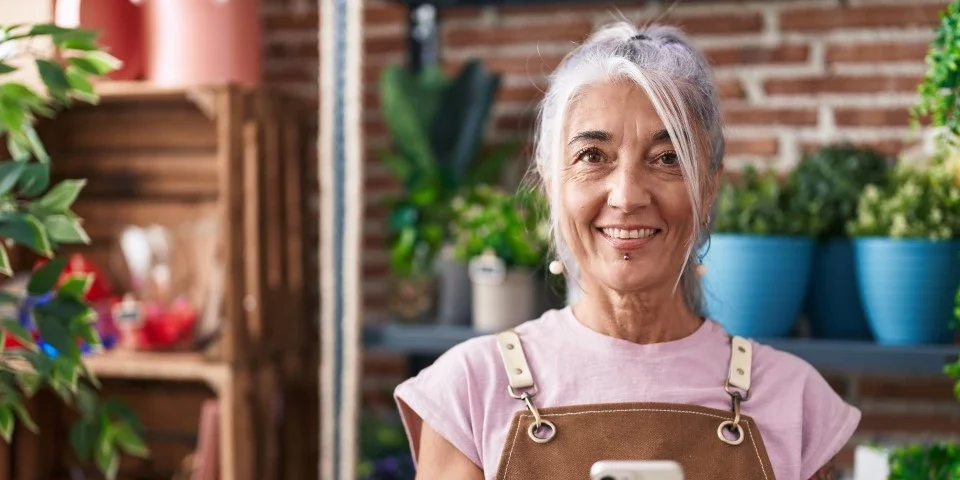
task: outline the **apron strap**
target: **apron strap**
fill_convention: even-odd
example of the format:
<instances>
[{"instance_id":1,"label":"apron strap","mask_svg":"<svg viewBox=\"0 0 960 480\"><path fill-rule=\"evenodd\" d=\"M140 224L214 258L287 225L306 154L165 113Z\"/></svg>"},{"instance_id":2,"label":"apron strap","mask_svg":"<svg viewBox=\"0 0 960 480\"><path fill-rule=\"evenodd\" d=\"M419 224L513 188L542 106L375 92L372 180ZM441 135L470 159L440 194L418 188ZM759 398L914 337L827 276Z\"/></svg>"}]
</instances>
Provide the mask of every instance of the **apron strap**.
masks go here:
<instances>
[{"instance_id":1,"label":"apron strap","mask_svg":"<svg viewBox=\"0 0 960 480\"><path fill-rule=\"evenodd\" d=\"M751 384L752 348L752 344L744 338L739 336L733 336L731 344L731 356L727 381L728 385L735 387L744 391L744 395L748 397Z\"/></svg>"},{"instance_id":2,"label":"apron strap","mask_svg":"<svg viewBox=\"0 0 960 480\"><path fill-rule=\"evenodd\" d=\"M509 380L509 385L512 390L517 391L522 389L535 388L535 383L531 372L518 334L512 330L508 330L497 334L496 338L501 358Z\"/></svg>"}]
</instances>

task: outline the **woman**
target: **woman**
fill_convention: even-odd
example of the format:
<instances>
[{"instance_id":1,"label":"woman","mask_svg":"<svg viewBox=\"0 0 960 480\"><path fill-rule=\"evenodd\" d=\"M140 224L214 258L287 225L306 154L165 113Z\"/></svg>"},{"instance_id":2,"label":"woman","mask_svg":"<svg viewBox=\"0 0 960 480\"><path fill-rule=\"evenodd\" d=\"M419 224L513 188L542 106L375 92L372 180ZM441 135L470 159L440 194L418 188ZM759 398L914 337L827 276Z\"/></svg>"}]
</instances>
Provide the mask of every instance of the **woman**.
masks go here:
<instances>
[{"instance_id":1,"label":"woman","mask_svg":"<svg viewBox=\"0 0 960 480\"><path fill-rule=\"evenodd\" d=\"M709 213L714 205L724 148L718 99L708 64L679 31L668 27L639 28L617 23L596 33L566 57L553 74L540 111L534 160L550 202L554 242L560 263L584 293L572 307L552 311L509 332L472 339L448 351L431 366L397 388L396 395L418 467L418 479L586 479L592 462L605 459L668 459L678 461L691 479L740 478L790 479L833 478L832 458L853 435L861 413L841 400L813 367L794 356L727 334L719 324L705 317L696 253L709 236Z\"/></svg>"}]
</instances>

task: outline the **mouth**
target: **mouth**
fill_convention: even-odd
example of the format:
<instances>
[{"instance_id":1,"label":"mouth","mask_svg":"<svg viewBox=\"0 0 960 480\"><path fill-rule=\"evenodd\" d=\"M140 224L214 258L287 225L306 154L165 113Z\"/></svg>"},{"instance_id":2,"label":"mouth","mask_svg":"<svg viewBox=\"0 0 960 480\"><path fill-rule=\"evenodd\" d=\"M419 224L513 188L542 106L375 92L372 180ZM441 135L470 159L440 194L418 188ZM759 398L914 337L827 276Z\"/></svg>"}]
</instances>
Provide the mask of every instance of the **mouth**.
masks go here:
<instances>
[{"instance_id":1,"label":"mouth","mask_svg":"<svg viewBox=\"0 0 960 480\"><path fill-rule=\"evenodd\" d=\"M662 229L650 227L630 227L626 228L612 227L598 227L597 230L603 238L609 242L613 247L619 250L631 250L640 248L654 239L662 233Z\"/></svg>"}]
</instances>

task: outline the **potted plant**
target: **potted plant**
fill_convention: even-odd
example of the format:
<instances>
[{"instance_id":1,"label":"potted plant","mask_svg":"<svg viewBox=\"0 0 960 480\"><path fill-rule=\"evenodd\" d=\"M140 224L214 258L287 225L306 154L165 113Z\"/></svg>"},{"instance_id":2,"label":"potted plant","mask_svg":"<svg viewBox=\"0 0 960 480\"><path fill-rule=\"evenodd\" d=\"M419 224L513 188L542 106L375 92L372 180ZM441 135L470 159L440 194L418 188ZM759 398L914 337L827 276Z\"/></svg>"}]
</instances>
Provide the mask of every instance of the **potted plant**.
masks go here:
<instances>
[{"instance_id":1,"label":"potted plant","mask_svg":"<svg viewBox=\"0 0 960 480\"><path fill-rule=\"evenodd\" d=\"M434 284L439 290L438 314L441 323L468 323L471 299L467 265L454 261L449 244L450 202L462 188L477 184L495 182L504 163L517 149L512 141L488 151L483 149L483 139L491 108L499 88L500 76L487 71L481 62L475 60L467 63L452 79L438 67L427 67L417 73L397 66L386 68L380 80L382 112L390 134L392 148L381 155L381 159L401 184L402 192L388 199L390 212L391 269L396 283L395 310L408 319L426 316L432 309Z\"/></svg>"},{"instance_id":2,"label":"potted plant","mask_svg":"<svg viewBox=\"0 0 960 480\"><path fill-rule=\"evenodd\" d=\"M808 283L814 240L808 233L807 219L794 210L794 190L789 182L785 182L772 170L760 170L748 165L738 179L730 179L721 186L714 222L714 232L703 250L703 262L707 268L703 281L709 315L722 324L731 334L761 338L783 337L791 332L799 313Z\"/></svg>"},{"instance_id":3,"label":"potted plant","mask_svg":"<svg viewBox=\"0 0 960 480\"><path fill-rule=\"evenodd\" d=\"M543 306L543 281L548 245L548 228L545 220L547 203L535 188L522 188L513 196L500 189L485 185L480 185L467 191L452 202L454 217L452 225L454 255L458 259L469 263L472 286L472 316L474 329L483 332L493 332L509 328L536 317Z\"/></svg>"},{"instance_id":4,"label":"potted plant","mask_svg":"<svg viewBox=\"0 0 960 480\"><path fill-rule=\"evenodd\" d=\"M855 237L855 257L859 290L870 325L878 341L885 344L916 344L949 342L952 337L950 325L954 294L960 281L960 214L960 178L955 171L956 160L940 159L927 166L898 164L886 185L867 185L860 198L856 218L849 224L849 233Z\"/></svg>"},{"instance_id":5,"label":"potted plant","mask_svg":"<svg viewBox=\"0 0 960 480\"><path fill-rule=\"evenodd\" d=\"M91 459L107 478L116 478L121 452L141 456L149 453L138 432L138 420L125 405L112 401L100 402L97 395L98 381L84 366L83 351L103 348L96 326L97 315L84 298L94 280L88 274L62 278L67 258L55 256L60 245L90 243L80 218L70 209L86 183L84 179L69 179L50 186L52 162L34 126L40 117L52 118L78 101L92 103L98 99L91 81L107 75L119 66L115 58L103 52L96 41L96 32L45 24L0 26L0 50L7 54L0 59L0 130L6 143L5 159L0 164L0 274L10 276L14 273L8 250L19 248L45 258L43 265L30 273L25 294L0 293L0 306L7 314L0 322L0 435L9 444L17 422L37 433L37 428L24 403L44 387L53 391L61 400L79 413L70 433L71 443L80 460ZM10 80L28 66L37 73L41 87ZM34 39L51 46L51 50L31 48ZM25 327L16 319L21 313L27 321Z\"/></svg>"},{"instance_id":6,"label":"potted plant","mask_svg":"<svg viewBox=\"0 0 960 480\"><path fill-rule=\"evenodd\" d=\"M799 212L809 219L809 233L817 240L804 310L814 337L837 339L869 339L871 335L857 289L852 240L847 235L846 226L855 217L860 193L867 184L882 183L888 175L892 162L890 158L874 150L843 143L825 146L803 157L791 176L795 187L795 203Z\"/></svg>"}]
</instances>

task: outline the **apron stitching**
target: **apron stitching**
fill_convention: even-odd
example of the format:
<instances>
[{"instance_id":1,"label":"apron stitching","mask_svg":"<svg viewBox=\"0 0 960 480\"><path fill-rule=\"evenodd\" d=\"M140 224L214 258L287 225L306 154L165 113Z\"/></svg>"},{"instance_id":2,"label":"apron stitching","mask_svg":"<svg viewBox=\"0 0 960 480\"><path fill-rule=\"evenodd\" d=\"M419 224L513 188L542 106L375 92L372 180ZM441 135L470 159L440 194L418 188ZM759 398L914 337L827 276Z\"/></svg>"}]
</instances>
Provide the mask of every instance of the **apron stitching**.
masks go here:
<instances>
[{"instance_id":1,"label":"apron stitching","mask_svg":"<svg viewBox=\"0 0 960 480\"><path fill-rule=\"evenodd\" d=\"M764 463L759 453L759 451L755 441L755 439L752 433L752 429L748 421L744 421L747 427L747 430L750 435L751 443L753 446L758 459L765 479L768 479L765 469Z\"/></svg>"},{"instance_id":2,"label":"apron stitching","mask_svg":"<svg viewBox=\"0 0 960 480\"><path fill-rule=\"evenodd\" d=\"M511 443L511 447L508 456L506 465L504 469L504 475L508 475L507 474L509 470L510 461L512 457L512 454L517 443L517 438L521 429L520 422L525 415L521 414L521 415L517 422L517 428L514 437L513 441Z\"/></svg>"},{"instance_id":3,"label":"apron stitching","mask_svg":"<svg viewBox=\"0 0 960 480\"><path fill-rule=\"evenodd\" d=\"M694 414L712 417L713 418L724 419L727 417L702 412L682 410L652 409L618 409L616 410L609 410L543 414L542 417L555 416L562 416L577 415L591 413L612 413L635 412L658 412ZM521 413L519 418L518 423L504 470L504 476L508 473L513 451L517 443L516 440L520 430L520 422L525 418L533 418L533 415L526 415ZM764 463L760 455L749 421L745 421L752 445L759 461L764 478L768 478L765 469Z\"/></svg>"}]
</instances>

